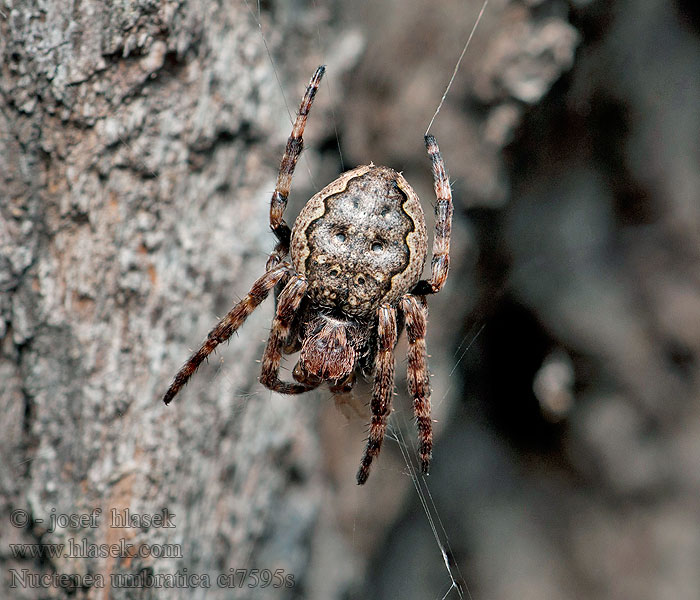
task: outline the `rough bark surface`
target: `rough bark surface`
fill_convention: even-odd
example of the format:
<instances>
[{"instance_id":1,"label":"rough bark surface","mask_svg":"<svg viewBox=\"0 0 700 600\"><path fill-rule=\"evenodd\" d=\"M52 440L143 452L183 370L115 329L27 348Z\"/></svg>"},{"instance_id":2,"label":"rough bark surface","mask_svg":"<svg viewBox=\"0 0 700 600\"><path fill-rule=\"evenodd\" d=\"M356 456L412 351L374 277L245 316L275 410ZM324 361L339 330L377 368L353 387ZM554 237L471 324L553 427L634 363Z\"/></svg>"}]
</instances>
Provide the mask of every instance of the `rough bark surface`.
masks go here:
<instances>
[{"instance_id":1,"label":"rough bark surface","mask_svg":"<svg viewBox=\"0 0 700 600\"><path fill-rule=\"evenodd\" d=\"M265 255L273 246L266 216L277 167L290 125L272 66L262 44L256 17L243 2L71 2L30 1L0 6L0 341L0 412L2 419L0 486L0 551L4 590L11 582L10 569L38 574L103 574L104 585L77 589L79 598L131 598L135 592L112 584L109 575L183 572L211 576L212 588L205 596L231 598L231 590L217 589L216 575L237 568L280 569L297 578L297 587L248 591L246 596L289 597L297 592L309 556L306 542L320 496L312 404L272 395L257 385L258 361L271 314L269 305L252 316L239 336L220 352L169 408L160 402L163 391L192 348L264 270ZM276 66L295 79L284 82L295 104L315 63L292 61L318 20L310 9L297 15L282 8L261 13L272 52L284 44L291 56ZM123 557L18 559L11 556L9 543L65 544L71 539L96 544L129 543L136 549L172 543L183 558ZM173 528L110 528L109 512L126 508L137 514L173 513ZM66 597L71 585L27 585L0 594L17 598ZM95 527L51 529L51 516L90 512L103 509ZM196 586L164 591L162 597L204 597L206 591ZM14 510L26 511L26 526L12 526L10 517Z\"/></svg>"}]
</instances>

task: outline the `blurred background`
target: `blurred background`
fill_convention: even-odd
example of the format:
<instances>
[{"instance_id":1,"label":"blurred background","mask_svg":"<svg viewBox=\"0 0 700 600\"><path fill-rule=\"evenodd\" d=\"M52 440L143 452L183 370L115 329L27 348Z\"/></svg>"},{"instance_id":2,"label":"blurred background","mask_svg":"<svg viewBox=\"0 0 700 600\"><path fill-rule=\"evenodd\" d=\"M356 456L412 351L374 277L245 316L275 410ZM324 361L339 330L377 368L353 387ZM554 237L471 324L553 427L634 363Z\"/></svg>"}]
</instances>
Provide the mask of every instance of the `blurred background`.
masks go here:
<instances>
[{"instance_id":1,"label":"blurred background","mask_svg":"<svg viewBox=\"0 0 700 600\"><path fill-rule=\"evenodd\" d=\"M282 568L296 576L294 588L140 590L90 586L8 589L9 597L169 598L174 597L308 598L697 599L700 589L700 11L690 0L490 0L433 126L450 175L455 205L450 278L441 294L431 298L428 336L436 433L432 472L425 480L411 475L415 435L405 381L405 341L397 349L397 392L390 437L364 488L353 479L363 448L369 387L360 387L358 407L336 406L328 391L292 398L272 395L255 382L273 308L263 306L167 410L158 401L179 364L261 272L273 240L267 229L267 204L292 113L316 64L329 66L312 111L286 217L290 223L308 198L343 171L371 161L401 170L419 194L431 223L432 179L422 140L483 4L477 0L303 2L139 3L107 11L92 1L74 9L0 5L2 171L5 192L0 190L0 399L3 418L0 556L6 582L15 568L44 573L214 573L236 568ZM57 559L16 557L10 543L56 544L76 536L98 543L124 537L106 525L87 531L49 531L37 522L53 512L84 513L97 506L153 513L164 507L177 515L175 532L141 528L128 534L134 544L180 543L179 558ZM25 528L11 525L9 515L19 508L32 516Z\"/></svg>"}]
</instances>

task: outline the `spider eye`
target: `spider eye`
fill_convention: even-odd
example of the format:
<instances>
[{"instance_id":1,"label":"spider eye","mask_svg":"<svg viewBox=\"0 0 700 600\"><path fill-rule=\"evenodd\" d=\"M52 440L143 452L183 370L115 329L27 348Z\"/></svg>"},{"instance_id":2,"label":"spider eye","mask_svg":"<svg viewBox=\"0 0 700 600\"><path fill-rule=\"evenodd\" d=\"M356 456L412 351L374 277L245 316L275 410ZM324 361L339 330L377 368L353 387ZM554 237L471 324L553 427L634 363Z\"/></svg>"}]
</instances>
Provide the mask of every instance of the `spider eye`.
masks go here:
<instances>
[{"instance_id":1,"label":"spider eye","mask_svg":"<svg viewBox=\"0 0 700 600\"><path fill-rule=\"evenodd\" d=\"M336 241L340 243L344 242L346 240L346 236L344 233L340 232L335 235L335 237Z\"/></svg>"},{"instance_id":2,"label":"spider eye","mask_svg":"<svg viewBox=\"0 0 700 600\"><path fill-rule=\"evenodd\" d=\"M380 252L382 251L384 247L382 243L378 241L374 241L371 246L371 250L376 253Z\"/></svg>"},{"instance_id":3,"label":"spider eye","mask_svg":"<svg viewBox=\"0 0 700 600\"><path fill-rule=\"evenodd\" d=\"M387 217L389 214L391 209L389 206L385 206L381 209L380 214L380 216L385 217Z\"/></svg>"},{"instance_id":4,"label":"spider eye","mask_svg":"<svg viewBox=\"0 0 700 600\"><path fill-rule=\"evenodd\" d=\"M338 275L339 274L339 270L335 268L334 268L330 270L330 276L334 277Z\"/></svg>"}]
</instances>

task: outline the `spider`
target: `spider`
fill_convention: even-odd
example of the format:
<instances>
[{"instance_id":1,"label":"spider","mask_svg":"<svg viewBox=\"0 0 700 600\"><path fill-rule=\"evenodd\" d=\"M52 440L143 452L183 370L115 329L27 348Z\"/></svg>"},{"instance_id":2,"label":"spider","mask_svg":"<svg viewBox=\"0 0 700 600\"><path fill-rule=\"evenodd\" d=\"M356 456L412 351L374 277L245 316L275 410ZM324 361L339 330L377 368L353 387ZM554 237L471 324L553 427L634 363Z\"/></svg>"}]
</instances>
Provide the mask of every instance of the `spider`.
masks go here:
<instances>
[{"instance_id":1,"label":"spider","mask_svg":"<svg viewBox=\"0 0 700 600\"><path fill-rule=\"evenodd\" d=\"M217 346L228 339L274 288L277 293L276 312L262 360L261 384L281 394L302 394L326 382L334 394L350 392L358 375L373 379L369 436L357 476L358 485L366 483L373 460L379 454L386 430L394 386L394 348L405 325L408 339L407 381L418 430L420 468L427 474L432 452L432 424L430 414L430 392L425 338L427 311L426 295L439 292L447 279L453 207L449 182L435 137L426 134L425 143L432 165L436 197L436 222L430 280L420 280L427 255L427 235L424 215L417 195L399 171L369 163L344 173L310 199L300 213L291 231L283 217L294 171L303 146L302 137L310 109L326 67L321 65L315 72L305 92L283 156L270 209L270 226L278 241L266 264L266 272L254 283L249 293L220 321L176 375L163 400L168 405L201 364ZM294 382L282 381L279 374L282 355L301 352L293 372ZM292 262L283 260L289 253Z\"/></svg>"}]
</instances>

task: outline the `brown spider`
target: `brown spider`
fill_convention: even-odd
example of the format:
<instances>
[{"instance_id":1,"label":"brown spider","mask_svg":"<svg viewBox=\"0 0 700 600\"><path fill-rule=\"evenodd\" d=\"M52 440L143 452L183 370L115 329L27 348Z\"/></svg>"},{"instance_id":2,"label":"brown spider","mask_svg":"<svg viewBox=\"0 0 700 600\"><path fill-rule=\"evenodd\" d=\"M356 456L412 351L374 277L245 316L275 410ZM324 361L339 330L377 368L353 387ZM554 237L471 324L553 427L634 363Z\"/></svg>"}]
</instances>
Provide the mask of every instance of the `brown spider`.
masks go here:
<instances>
[{"instance_id":1,"label":"brown spider","mask_svg":"<svg viewBox=\"0 0 700 600\"><path fill-rule=\"evenodd\" d=\"M333 393L347 392L353 387L357 373L374 379L368 442L357 476L358 485L366 482L373 459L379 454L391 408L395 366L394 349L404 324L409 342L407 376L420 442L419 455L422 471L427 474L432 450L429 379L425 341L427 306L425 295L439 292L448 275L450 234L453 209L449 180L434 136L425 135L425 142L432 164L437 201L431 279L420 280L427 254L427 236L424 216L418 197L402 175L392 169L371 164L344 173L306 202L291 231L283 218L295 166L303 148L302 137L309 111L326 68L320 65L308 85L284 153L270 209L270 224L278 242L267 262L265 274L256 281L247 296L228 313L209 334L201 348L193 354L176 375L163 400L168 404L209 354L232 335L275 286L279 292L276 311L262 361L261 383L271 390L285 394L300 394L328 382ZM294 383L279 379L281 356L301 351L293 373ZM281 260L291 253L291 263Z\"/></svg>"}]
</instances>

